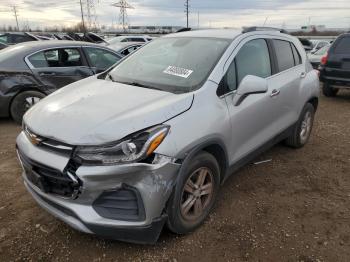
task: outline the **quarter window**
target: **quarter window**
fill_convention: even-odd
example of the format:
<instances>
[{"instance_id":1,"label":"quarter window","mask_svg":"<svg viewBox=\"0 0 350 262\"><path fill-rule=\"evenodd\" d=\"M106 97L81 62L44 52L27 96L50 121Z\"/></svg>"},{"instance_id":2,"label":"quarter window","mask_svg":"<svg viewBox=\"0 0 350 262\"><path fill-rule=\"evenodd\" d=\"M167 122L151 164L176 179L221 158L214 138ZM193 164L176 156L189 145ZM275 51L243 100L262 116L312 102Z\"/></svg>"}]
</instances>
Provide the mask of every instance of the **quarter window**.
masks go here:
<instances>
[{"instance_id":1,"label":"quarter window","mask_svg":"<svg viewBox=\"0 0 350 262\"><path fill-rule=\"evenodd\" d=\"M284 71L290 68L294 67L294 59L293 52L291 47L290 42L282 40L273 40L273 44L275 49L277 60L278 66L278 70L279 72Z\"/></svg>"},{"instance_id":2,"label":"quarter window","mask_svg":"<svg viewBox=\"0 0 350 262\"><path fill-rule=\"evenodd\" d=\"M266 41L263 39L257 39L249 42L244 45L237 54L235 59L236 63L237 82L240 83L244 77L248 75L252 75L264 78L271 76L271 64L268 47Z\"/></svg>"}]
</instances>

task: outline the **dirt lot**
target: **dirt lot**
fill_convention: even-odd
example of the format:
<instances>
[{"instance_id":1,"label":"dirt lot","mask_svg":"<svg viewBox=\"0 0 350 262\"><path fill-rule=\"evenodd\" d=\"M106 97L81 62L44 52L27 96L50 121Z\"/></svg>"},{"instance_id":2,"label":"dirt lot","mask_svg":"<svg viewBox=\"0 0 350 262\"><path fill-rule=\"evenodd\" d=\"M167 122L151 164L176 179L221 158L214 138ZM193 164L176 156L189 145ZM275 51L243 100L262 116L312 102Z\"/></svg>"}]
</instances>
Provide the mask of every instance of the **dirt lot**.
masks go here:
<instances>
[{"instance_id":1,"label":"dirt lot","mask_svg":"<svg viewBox=\"0 0 350 262\"><path fill-rule=\"evenodd\" d=\"M9 120L0 120L0 261L26 260L37 261L207 261L342 261L350 261L350 92L341 92L337 98L321 98L320 104L311 140L304 149L294 150L278 145L263 155L258 160L273 159L265 164L247 166L229 179L222 189L216 208L204 225L192 234L180 237L164 231L157 245L153 246L140 246L105 240L75 231L53 217L38 207L25 190L21 177L21 170L16 158L14 147L15 139L21 128Z\"/></svg>"}]
</instances>

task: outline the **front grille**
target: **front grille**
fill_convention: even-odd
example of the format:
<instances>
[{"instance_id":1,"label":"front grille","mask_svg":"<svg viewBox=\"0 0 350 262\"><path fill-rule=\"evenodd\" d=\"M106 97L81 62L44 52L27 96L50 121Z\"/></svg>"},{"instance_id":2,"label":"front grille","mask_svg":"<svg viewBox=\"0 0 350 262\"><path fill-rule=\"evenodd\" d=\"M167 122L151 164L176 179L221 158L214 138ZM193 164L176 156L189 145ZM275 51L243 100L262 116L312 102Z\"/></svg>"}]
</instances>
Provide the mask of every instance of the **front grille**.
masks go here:
<instances>
[{"instance_id":1,"label":"front grille","mask_svg":"<svg viewBox=\"0 0 350 262\"><path fill-rule=\"evenodd\" d=\"M94 210L102 217L116 220L133 221L143 221L145 218L145 212L142 200L139 192L134 188L123 184L122 188L116 190L104 192L94 201L93 206Z\"/></svg>"},{"instance_id":2,"label":"front grille","mask_svg":"<svg viewBox=\"0 0 350 262\"><path fill-rule=\"evenodd\" d=\"M70 155L71 154L73 150L73 146L61 142L55 141L57 140L49 139L45 138L39 145L39 146L47 149L51 151L59 153L64 154Z\"/></svg>"},{"instance_id":3,"label":"front grille","mask_svg":"<svg viewBox=\"0 0 350 262\"><path fill-rule=\"evenodd\" d=\"M29 181L46 193L50 193L66 197L72 198L76 198L79 192L82 182L76 177L74 171L77 170L73 168L69 168L71 160L68 164L66 169L62 172L32 160L27 157L22 153L18 149L18 154L21 161L25 170L25 174Z\"/></svg>"}]
</instances>

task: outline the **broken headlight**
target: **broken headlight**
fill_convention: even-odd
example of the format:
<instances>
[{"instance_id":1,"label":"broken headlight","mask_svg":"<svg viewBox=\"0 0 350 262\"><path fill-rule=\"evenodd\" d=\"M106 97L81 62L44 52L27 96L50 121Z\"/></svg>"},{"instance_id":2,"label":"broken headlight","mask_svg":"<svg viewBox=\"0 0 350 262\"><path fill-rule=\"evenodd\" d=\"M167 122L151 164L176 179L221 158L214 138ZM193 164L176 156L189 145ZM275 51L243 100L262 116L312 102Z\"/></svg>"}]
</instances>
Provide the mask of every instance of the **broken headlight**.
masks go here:
<instances>
[{"instance_id":1,"label":"broken headlight","mask_svg":"<svg viewBox=\"0 0 350 262\"><path fill-rule=\"evenodd\" d=\"M151 155L154 151L161 143L169 132L170 127L165 125L161 125L135 133L115 143L111 143L99 146L79 146L76 150L76 155L85 162L95 164L111 165L121 163L137 162L146 158Z\"/></svg>"}]
</instances>

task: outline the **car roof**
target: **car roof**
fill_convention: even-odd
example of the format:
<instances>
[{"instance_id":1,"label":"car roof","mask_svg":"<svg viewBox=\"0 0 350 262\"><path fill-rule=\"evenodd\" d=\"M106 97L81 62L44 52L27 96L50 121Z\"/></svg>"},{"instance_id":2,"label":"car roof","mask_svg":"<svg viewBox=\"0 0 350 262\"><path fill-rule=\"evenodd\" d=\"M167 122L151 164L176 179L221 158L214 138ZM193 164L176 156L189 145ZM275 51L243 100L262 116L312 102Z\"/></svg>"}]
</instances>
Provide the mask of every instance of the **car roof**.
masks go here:
<instances>
[{"instance_id":1,"label":"car roof","mask_svg":"<svg viewBox=\"0 0 350 262\"><path fill-rule=\"evenodd\" d=\"M102 46L97 44L86 42L80 41L58 40L45 40L41 41L31 41L27 42L19 43L10 47L17 55L27 55L34 52L38 51L42 49L53 48L58 47L56 48L66 47L85 46L89 46L104 47Z\"/></svg>"}]
</instances>

